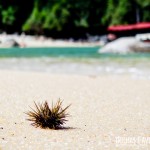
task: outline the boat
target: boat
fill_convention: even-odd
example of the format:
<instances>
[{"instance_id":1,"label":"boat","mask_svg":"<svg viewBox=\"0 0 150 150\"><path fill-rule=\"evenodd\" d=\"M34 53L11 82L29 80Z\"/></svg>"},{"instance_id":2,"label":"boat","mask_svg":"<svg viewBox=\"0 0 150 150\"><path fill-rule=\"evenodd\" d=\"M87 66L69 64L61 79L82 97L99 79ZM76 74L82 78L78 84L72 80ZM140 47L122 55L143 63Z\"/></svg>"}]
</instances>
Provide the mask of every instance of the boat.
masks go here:
<instances>
[{"instance_id":1,"label":"boat","mask_svg":"<svg viewBox=\"0 0 150 150\"><path fill-rule=\"evenodd\" d=\"M141 23L131 24L123 25L119 25L109 26L107 29L108 32L117 32L115 33L119 32L128 31L130 32L134 30L135 31L139 32L145 30L150 30L150 22L139 22Z\"/></svg>"}]
</instances>

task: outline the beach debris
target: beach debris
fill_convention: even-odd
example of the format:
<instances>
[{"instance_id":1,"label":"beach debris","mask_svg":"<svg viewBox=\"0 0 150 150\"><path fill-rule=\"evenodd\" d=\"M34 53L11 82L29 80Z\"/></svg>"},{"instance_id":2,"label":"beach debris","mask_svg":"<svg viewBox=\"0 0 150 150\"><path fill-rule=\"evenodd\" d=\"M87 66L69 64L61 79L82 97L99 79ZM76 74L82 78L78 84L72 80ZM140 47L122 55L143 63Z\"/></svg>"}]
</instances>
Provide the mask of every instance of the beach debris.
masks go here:
<instances>
[{"instance_id":1,"label":"beach debris","mask_svg":"<svg viewBox=\"0 0 150 150\"><path fill-rule=\"evenodd\" d=\"M69 121L65 119L70 115L66 113L66 110L71 106L69 105L63 109L62 108L62 101L59 99L53 107L53 103L52 106L52 108L50 108L47 101L43 102L45 103L38 104L34 102L35 106L35 109L30 108L33 110L27 112L26 114L27 114L29 118L26 120L30 121L34 122L30 125L34 125L33 126L42 128L47 129L45 128L54 129L61 129L63 128L63 124L67 121Z\"/></svg>"}]
</instances>

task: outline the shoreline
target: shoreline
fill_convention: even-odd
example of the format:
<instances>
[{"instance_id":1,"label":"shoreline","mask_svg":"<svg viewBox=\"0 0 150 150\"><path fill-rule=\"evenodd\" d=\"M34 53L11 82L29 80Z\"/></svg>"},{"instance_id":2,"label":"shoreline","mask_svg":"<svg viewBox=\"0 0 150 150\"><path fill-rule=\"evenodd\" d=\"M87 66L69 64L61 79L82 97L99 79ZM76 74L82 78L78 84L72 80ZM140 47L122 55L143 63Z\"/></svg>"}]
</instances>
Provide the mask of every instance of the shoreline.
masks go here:
<instances>
[{"instance_id":1,"label":"shoreline","mask_svg":"<svg viewBox=\"0 0 150 150\"><path fill-rule=\"evenodd\" d=\"M43 36L39 36L23 35L15 35L0 34L0 48L3 48L14 47L15 43L18 47L28 47L26 48L35 47L88 47L99 46L99 47L103 45L104 44L100 41L91 42L83 41L74 41L73 39L67 40L60 39L54 40L56 39L48 38Z\"/></svg>"},{"instance_id":2,"label":"shoreline","mask_svg":"<svg viewBox=\"0 0 150 150\"><path fill-rule=\"evenodd\" d=\"M10 150L13 146L16 150L23 149L21 150L34 149L40 150L41 149L47 150L52 149L62 149L66 150L71 149L98 149L102 150L107 148L111 150L123 148L127 150L140 148L141 150L149 147L149 142L141 146L140 143L122 143L118 144L116 140L117 137L133 137L137 138L139 137L148 138L150 133L149 127L150 121L150 113L149 109L150 103L149 99L150 95L150 80L145 80L133 79L129 76L97 76L65 75L45 73L30 72L8 71L0 70L0 110L1 108L0 117L0 149ZM44 102L46 99L51 106L52 101L56 102L59 98L63 100L63 106L71 105L67 112L71 115L66 123L65 127L71 127L67 130L46 130L38 128L34 128L26 119L27 116L24 113L34 106L34 102Z\"/></svg>"}]
</instances>

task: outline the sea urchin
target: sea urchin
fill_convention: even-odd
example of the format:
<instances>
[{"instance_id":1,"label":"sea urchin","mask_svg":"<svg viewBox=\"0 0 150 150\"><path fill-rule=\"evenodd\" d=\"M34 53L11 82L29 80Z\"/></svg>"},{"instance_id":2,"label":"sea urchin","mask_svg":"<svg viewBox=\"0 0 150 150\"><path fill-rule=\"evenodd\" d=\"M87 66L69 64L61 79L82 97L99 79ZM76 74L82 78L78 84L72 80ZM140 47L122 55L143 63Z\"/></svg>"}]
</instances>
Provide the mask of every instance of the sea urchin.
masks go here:
<instances>
[{"instance_id":1,"label":"sea urchin","mask_svg":"<svg viewBox=\"0 0 150 150\"><path fill-rule=\"evenodd\" d=\"M70 114L65 113L68 108L70 105L63 109L62 108L62 100L61 102L60 98L54 106L52 104L52 108L50 109L48 104L46 100L44 103L38 104L37 105L34 101L35 107L37 109L35 109L30 108L33 110L26 113L29 117L29 119L26 119L33 122L34 123L30 124L36 127L53 129L58 129L62 128L62 125L68 120L64 119Z\"/></svg>"}]
</instances>

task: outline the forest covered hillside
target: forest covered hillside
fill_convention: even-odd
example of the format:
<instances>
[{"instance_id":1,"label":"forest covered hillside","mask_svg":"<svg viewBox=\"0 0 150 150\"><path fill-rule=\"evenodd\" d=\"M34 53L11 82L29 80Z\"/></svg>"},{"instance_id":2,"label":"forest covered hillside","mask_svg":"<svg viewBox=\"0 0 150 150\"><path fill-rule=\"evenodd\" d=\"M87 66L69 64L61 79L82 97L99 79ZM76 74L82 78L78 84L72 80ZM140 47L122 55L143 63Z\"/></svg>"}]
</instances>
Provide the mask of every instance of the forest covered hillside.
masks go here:
<instances>
[{"instance_id":1,"label":"forest covered hillside","mask_svg":"<svg viewBox=\"0 0 150 150\"><path fill-rule=\"evenodd\" d=\"M148 0L88 0L29 0L31 1L23 0L0 0L0 32L15 33L15 32L20 33L25 32L26 34L39 35L43 35L50 36L56 38L82 37L83 37L87 34L103 34L106 32L106 28L110 25L127 24L131 24L139 22L150 22L150 1Z\"/></svg>"}]
</instances>

